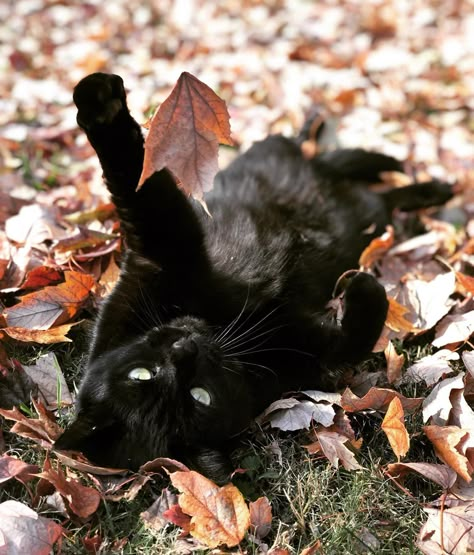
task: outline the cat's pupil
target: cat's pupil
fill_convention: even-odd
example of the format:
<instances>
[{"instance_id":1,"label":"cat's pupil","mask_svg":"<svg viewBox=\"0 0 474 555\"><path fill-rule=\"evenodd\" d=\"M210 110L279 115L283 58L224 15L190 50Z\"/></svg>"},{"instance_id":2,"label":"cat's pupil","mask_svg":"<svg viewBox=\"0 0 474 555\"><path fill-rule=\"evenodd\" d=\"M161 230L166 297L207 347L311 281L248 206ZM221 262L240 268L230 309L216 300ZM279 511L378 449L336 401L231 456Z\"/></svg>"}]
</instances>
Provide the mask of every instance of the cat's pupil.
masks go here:
<instances>
[{"instance_id":1,"label":"cat's pupil","mask_svg":"<svg viewBox=\"0 0 474 555\"><path fill-rule=\"evenodd\" d=\"M198 402L207 406L211 404L211 397L209 393L206 389L199 387L195 387L190 390L190 392L192 397Z\"/></svg>"},{"instance_id":2,"label":"cat's pupil","mask_svg":"<svg viewBox=\"0 0 474 555\"><path fill-rule=\"evenodd\" d=\"M140 380L142 381L151 380L153 376L151 371L146 368L142 367L138 367L133 369L128 373L128 377L133 380Z\"/></svg>"}]
</instances>

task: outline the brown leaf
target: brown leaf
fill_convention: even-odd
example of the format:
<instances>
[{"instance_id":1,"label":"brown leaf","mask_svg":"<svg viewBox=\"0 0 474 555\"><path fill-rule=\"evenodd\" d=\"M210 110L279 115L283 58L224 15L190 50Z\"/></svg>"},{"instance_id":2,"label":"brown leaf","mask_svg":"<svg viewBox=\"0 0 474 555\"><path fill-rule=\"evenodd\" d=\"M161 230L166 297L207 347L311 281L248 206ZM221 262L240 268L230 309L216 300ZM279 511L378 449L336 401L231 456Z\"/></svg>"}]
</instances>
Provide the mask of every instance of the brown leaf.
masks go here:
<instances>
[{"instance_id":1,"label":"brown leaf","mask_svg":"<svg viewBox=\"0 0 474 555\"><path fill-rule=\"evenodd\" d=\"M0 504L0 554L5 555L48 555L51 553L53 546L59 539L63 532L63 527L50 519L39 516L37 513L22 503L13 500L9 500Z\"/></svg>"},{"instance_id":2,"label":"brown leaf","mask_svg":"<svg viewBox=\"0 0 474 555\"><path fill-rule=\"evenodd\" d=\"M469 340L470 337L474 331L474 309L464 314L458 314L448 315L443 318L436 327L436 333L435 338L432 343L433 346L438 348L453 343L463 343Z\"/></svg>"},{"instance_id":3,"label":"brown leaf","mask_svg":"<svg viewBox=\"0 0 474 555\"><path fill-rule=\"evenodd\" d=\"M313 555L319 551L322 547L321 541L317 539L314 543L305 548L301 551L300 555Z\"/></svg>"},{"instance_id":4,"label":"brown leaf","mask_svg":"<svg viewBox=\"0 0 474 555\"><path fill-rule=\"evenodd\" d=\"M66 271L65 276L65 282L55 286L49 286L39 291L22 296L20 302L12 307L5 309L4 314L9 326L33 329L47 329L53 326L61 324L72 319L87 299L95 283L93 276L75 271Z\"/></svg>"},{"instance_id":5,"label":"brown leaf","mask_svg":"<svg viewBox=\"0 0 474 555\"><path fill-rule=\"evenodd\" d=\"M428 438L434 445L437 456L450 467L457 472L457 474L467 482L471 482L471 475L473 470L467 458L462 453L462 444L467 437L469 432L456 426L440 426L433 425L429 426L424 426L423 429Z\"/></svg>"},{"instance_id":6,"label":"brown leaf","mask_svg":"<svg viewBox=\"0 0 474 555\"><path fill-rule=\"evenodd\" d=\"M171 473L171 480L173 484L181 493L179 497L179 504L185 513L192 516L190 534L211 548L224 544L230 547L238 545L243 538L250 524L250 515L249 510L239 490L231 484L221 487L194 471L184 472Z\"/></svg>"},{"instance_id":7,"label":"brown leaf","mask_svg":"<svg viewBox=\"0 0 474 555\"><path fill-rule=\"evenodd\" d=\"M258 539L262 539L266 537L270 531L272 520L272 510L271 505L267 497L261 497L249 504L250 516L250 525L254 534Z\"/></svg>"},{"instance_id":8,"label":"brown leaf","mask_svg":"<svg viewBox=\"0 0 474 555\"><path fill-rule=\"evenodd\" d=\"M10 432L32 440L47 449L51 448L55 440L64 432L56 423L52 415L45 408L42 403L33 401L35 407L39 417L36 419L28 418L16 408L10 410L0 409L0 415L9 420L13 420L17 423L11 428Z\"/></svg>"},{"instance_id":9,"label":"brown leaf","mask_svg":"<svg viewBox=\"0 0 474 555\"><path fill-rule=\"evenodd\" d=\"M370 409L379 410L383 412L387 410L390 403L395 396L400 400L404 410L410 413L418 409L424 398L406 398L401 394L393 390L373 387L369 391L364 397L360 398L355 395L347 388L344 392L341 399L341 405L343 409L349 412L357 412L363 410Z\"/></svg>"},{"instance_id":10,"label":"brown leaf","mask_svg":"<svg viewBox=\"0 0 474 555\"><path fill-rule=\"evenodd\" d=\"M188 72L183 72L179 78L176 85L169 96L161 105L153 117L145 143L145 154L143 168L138 187L142 186L145 180L156 171L166 168L174 175L185 192L203 202L203 193L212 189L214 178L218 170L218 142L231 145L229 117L225 104L209 87Z\"/></svg>"},{"instance_id":11,"label":"brown leaf","mask_svg":"<svg viewBox=\"0 0 474 555\"><path fill-rule=\"evenodd\" d=\"M333 422L335 414L334 408L330 404L322 403L317 403L307 400L300 401L293 398L276 400L268 407L260 418L260 422L269 422L272 427L287 431L292 431L309 428L312 421L328 426Z\"/></svg>"},{"instance_id":12,"label":"brown leaf","mask_svg":"<svg viewBox=\"0 0 474 555\"><path fill-rule=\"evenodd\" d=\"M165 457L159 457L143 464L139 469L139 473L153 473L162 472L164 468L164 470L170 473L181 471L186 472L190 469L185 465L177 460Z\"/></svg>"},{"instance_id":13,"label":"brown leaf","mask_svg":"<svg viewBox=\"0 0 474 555\"><path fill-rule=\"evenodd\" d=\"M169 521L177 523L173 520L165 518L164 513L173 507L177 505L178 499L177 495L169 491L169 488L164 488L160 495L148 509L140 514L140 516L147 526L155 530L161 530ZM186 515L188 520L190 521L190 517Z\"/></svg>"},{"instance_id":14,"label":"brown leaf","mask_svg":"<svg viewBox=\"0 0 474 555\"><path fill-rule=\"evenodd\" d=\"M448 465L425 463L403 463L399 462L387 465L387 472L392 476L397 479L403 480L407 474L414 471L426 478L438 484L444 489L449 489L453 486L457 479L457 475Z\"/></svg>"},{"instance_id":15,"label":"brown leaf","mask_svg":"<svg viewBox=\"0 0 474 555\"><path fill-rule=\"evenodd\" d=\"M349 441L350 441L348 437L338 432L321 428L316 433L317 440L320 448L333 467L338 468L340 462L346 470L356 470L362 468L356 460L353 452L344 445ZM315 444L310 452L315 452Z\"/></svg>"},{"instance_id":16,"label":"brown leaf","mask_svg":"<svg viewBox=\"0 0 474 555\"><path fill-rule=\"evenodd\" d=\"M84 472L95 475L108 476L120 475L129 472L127 469L113 468L96 466L88 461L83 455L70 452L55 451L55 455L61 462L64 465L82 472Z\"/></svg>"},{"instance_id":17,"label":"brown leaf","mask_svg":"<svg viewBox=\"0 0 474 555\"><path fill-rule=\"evenodd\" d=\"M9 337L18 341L29 343L52 344L63 342L72 342L70 338L66 337L72 327L81 322L75 322L54 327L46 330L30 329L22 327L9 327L2 329L2 332L6 333Z\"/></svg>"},{"instance_id":18,"label":"brown leaf","mask_svg":"<svg viewBox=\"0 0 474 555\"><path fill-rule=\"evenodd\" d=\"M39 470L38 466L26 463L19 459L8 455L2 455L0 458L0 484L12 478L15 478L22 482L30 481Z\"/></svg>"},{"instance_id":19,"label":"brown leaf","mask_svg":"<svg viewBox=\"0 0 474 555\"><path fill-rule=\"evenodd\" d=\"M359 259L359 265L364 269L370 269L378 260L384 256L393 245L394 241L394 230L392 225L388 225L385 232L379 237L374 238L362 253Z\"/></svg>"},{"instance_id":20,"label":"brown leaf","mask_svg":"<svg viewBox=\"0 0 474 555\"><path fill-rule=\"evenodd\" d=\"M436 385L423 402L423 421L426 422L431 418L431 423L438 425L446 425L452 408L450 397L453 390L457 389L462 390L464 389L463 374L458 374L460 375L450 378L446 378Z\"/></svg>"},{"instance_id":21,"label":"brown leaf","mask_svg":"<svg viewBox=\"0 0 474 555\"><path fill-rule=\"evenodd\" d=\"M405 358L403 354L398 355L393 344L390 340L384 352L385 357L387 364L387 378L389 383L391 384L399 380L401 376L401 372L403 367Z\"/></svg>"},{"instance_id":22,"label":"brown leaf","mask_svg":"<svg viewBox=\"0 0 474 555\"><path fill-rule=\"evenodd\" d=\"M456 353L446 349L443 349L431 355L426 356L420 359L408 368L402 381L410 383L412 382L416 383L423 380L429 386L433 385L441 379L445 375L453 372L453 368L450 366L449 361L454 360L459 360L459 355Z\"/></svg>"},{"instance_id":23,"label":"brown leaf","mask_svg":"<svg viewBox=\"0 0 474 555\"><path fill-rule=\"evenodd\" d=\"M38 476L51 483L67 502L69 507L73 513L82 518L87 518L97 511L101 498L99 492L94 488L83 485L73 478L67 478L59 465L56 470L52 467L49 459L46 459L43 470Z\"/></svg>"},{"instance_id":24,"label":"brown leaf","mask_svg":"<svg viewBox=\"0 0 474 555\"><path fill-rule=\"evenodd\" d=\"M394 452L398 459L405 456L408 452L410 443L409 436L404 424L404 411L400 400L398 397L394 397L390 403L387 411L381 426L387 437Z\"/></svg>"}]
</instances>

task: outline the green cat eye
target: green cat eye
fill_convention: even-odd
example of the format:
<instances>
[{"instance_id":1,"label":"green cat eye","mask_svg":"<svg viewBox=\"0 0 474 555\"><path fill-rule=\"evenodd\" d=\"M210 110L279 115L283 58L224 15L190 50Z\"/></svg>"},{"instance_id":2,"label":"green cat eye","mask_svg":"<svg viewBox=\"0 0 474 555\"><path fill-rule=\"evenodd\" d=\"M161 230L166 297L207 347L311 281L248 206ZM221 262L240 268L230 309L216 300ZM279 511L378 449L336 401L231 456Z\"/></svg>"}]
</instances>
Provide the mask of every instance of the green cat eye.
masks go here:
<instances>
[{"instance_id":1,"label":"green cat eye","mask_svg":"<svg viewBox=\"0 0 474 555\"><path fill-rule=\"evenodd\" d=\"M191 396L198 402L202 404L207 406L211 404L211 397L209 393L206 389L199 387L195 387L190 390L190 392Z\"/></svg>"},{"instance_id":2,"label":"green cat eye","mask_svg":"<svg viewBox=\"0 0 474 555\"><path fill-rule=\"evenodd\" d=\"M142 367L132 369L128 374L128 377L133 380L140 380L142 381L151 380L153 376L152 372L146 368Z\"/></svg>"}]
</instances>

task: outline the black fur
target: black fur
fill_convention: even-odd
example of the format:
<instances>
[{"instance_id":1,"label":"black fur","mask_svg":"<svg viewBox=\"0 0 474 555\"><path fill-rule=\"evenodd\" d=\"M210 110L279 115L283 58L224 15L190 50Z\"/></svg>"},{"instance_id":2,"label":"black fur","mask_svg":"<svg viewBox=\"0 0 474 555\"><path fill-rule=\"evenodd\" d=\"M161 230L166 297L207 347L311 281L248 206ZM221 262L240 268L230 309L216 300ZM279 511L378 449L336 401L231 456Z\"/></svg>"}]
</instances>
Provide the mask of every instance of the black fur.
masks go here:
<instances>
[{"instance_id":1,"label":"black fur","mask_svg":"<svg viewBox=\"0 0 474 555\"><path fill-rule=\"evenodd\" d=\"M390 157L361 150L339 150L307 162L302 156L298 140L273 135L255 145L217 176L214 191L205 198L213 218L209 218L198 204L183 195L166 169L156 173L135 193L143 161L143 138L139 127L128 112L121 77L95 73L81 81L74 90L79 122L100 158L108 188L117 207L127 248L122 261L120 281L102 307L95 329L88 365L78 396L76 419L55 446L83 450L93 461L107 465L133 468L160 455L179 458L219 481L225 481L230 470L224 449L228 440L240 434L260 411L285 391L306 388L334 389L339 370L368 356L380 333L388 310L384 288L368 273L355 274L345 292L345 310L340 323L326 307L338 277L349 268L356 268L361 251L385 229L395 205L407 210L443 202L451 197L450 187L435 182L382 194L372 193L366 183L377 179L379 171L400 169L400 163ZM139 381L129 378L129 371L140 366L152 371L151 380ZM192 398L190 390L197 387L207 390L212 400L208 406Z\"/></svg>"}]
</instances>

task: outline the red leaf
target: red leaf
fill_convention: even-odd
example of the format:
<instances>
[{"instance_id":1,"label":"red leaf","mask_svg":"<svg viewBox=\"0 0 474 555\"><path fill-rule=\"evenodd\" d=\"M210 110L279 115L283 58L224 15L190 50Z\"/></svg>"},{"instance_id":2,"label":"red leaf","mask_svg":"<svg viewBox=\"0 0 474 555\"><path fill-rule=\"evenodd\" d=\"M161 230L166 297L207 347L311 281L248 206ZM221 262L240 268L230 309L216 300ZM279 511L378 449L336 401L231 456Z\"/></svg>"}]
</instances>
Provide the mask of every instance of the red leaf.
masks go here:
<instances>
[{"instance_id":1,"label":"red leaf","mask_svg":"<svg viewBox=\"0 0 474 555\"><path fill-rule=\"evenodd\" d=\"M39 289L43 287L48 286L54 283L61 281L62 277L62 272L60 272L54 268L46 266L40 266L31 270L27 275L24 281L21 286L22 289Z\"/></svg>"},{"instance_id":2,"label":"red leaf","mask_svg":"<svg viewBox=\"0 0 474 555\"><path fill-rule=\"evenodd\" d=\"M218 142L231 145L229 117L224 101L220 98L206 85L189 73L183 72L179 78L176 85L169 96L161 105L153 117L145 143L145 153L143 169L138 188L142 186L145 180L156 171L166 168L177 178L180 186L186 193L203 202L203 193L212 189L214 178L218 170Z\"/></svg>"},{"instance_id":3,"label":"red leaf","mask_svg":"<svg viewBox=\"0 0 474 555\"><path fill-rule=\"evenodd\" d=\"M39 470L38 466L28 464L17 458L7 455L0 456L0 483L7 481L13 477L22 482L30 481Z\"/></svg>"},{"instance_id":4,"label":"red leaf","mask_svg":"<svg viewBox=\"0 0 474 555\"><path fill-rule=\"evenodd\" d=\"M189 534L191 530L191 517L183 512L179 504L175 504L166 510L162 514L163 518L172 523L182 528L185 534Z\"/></svg>"}]
</instances>

